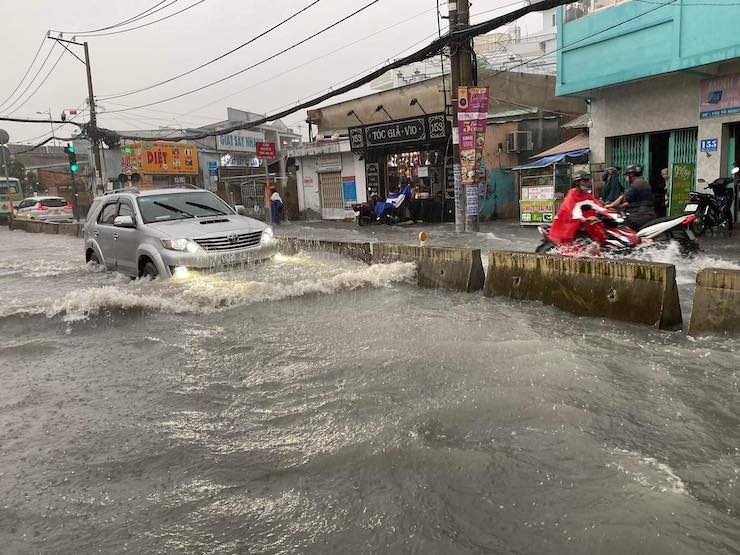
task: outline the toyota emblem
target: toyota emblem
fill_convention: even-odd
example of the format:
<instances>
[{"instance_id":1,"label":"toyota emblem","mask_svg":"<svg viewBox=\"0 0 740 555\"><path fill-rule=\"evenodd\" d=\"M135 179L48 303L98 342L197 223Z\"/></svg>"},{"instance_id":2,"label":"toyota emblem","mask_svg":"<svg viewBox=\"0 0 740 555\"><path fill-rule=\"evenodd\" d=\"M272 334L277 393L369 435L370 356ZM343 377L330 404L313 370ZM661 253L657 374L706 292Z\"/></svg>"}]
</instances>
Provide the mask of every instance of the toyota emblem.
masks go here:
<instances>
[{"instance_id":1,"label":"toyota emblem","mask_svg":"<svg viewBox=\"0 0 740 555\"><path fill-rule=\"evenodd\" d=\"M239 238L240 237L236 234L232 234L228 236L228 240L231 244L235 244L238 242Z\"/></svg>"}]
</instances>

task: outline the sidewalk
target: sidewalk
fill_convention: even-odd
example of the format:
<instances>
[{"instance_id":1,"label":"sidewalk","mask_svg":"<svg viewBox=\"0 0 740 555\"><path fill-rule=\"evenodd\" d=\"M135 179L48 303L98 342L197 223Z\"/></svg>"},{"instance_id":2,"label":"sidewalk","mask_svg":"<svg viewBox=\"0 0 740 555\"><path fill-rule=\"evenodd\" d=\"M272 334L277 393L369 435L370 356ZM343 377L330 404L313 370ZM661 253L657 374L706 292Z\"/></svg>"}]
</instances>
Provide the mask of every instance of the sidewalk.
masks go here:
<instances>
[{"instance_id":1,"label":"sidewalk","mask_svg":"<svg viewBox=\"0 0 740 555\"><path fill-rule=\"evenodd\" d=\"M284 224L275 228L276 235L283 237L363 242L381 242L419 245L418 233L425 230L428 235L427 246L440 246L478 248L484 253L505 250L533 252L540 240L536 226L520 226L517 220L501 220L480 223L480 232L456 234L453 223L400 225L394 226L380 225L360 226L356 223L322 220L303 222L297 221ZM740 263L740 233L731 238L723 234L713 237L709 234L699 239L700 247L705 254Z\"/></svg>"}]
</instances>

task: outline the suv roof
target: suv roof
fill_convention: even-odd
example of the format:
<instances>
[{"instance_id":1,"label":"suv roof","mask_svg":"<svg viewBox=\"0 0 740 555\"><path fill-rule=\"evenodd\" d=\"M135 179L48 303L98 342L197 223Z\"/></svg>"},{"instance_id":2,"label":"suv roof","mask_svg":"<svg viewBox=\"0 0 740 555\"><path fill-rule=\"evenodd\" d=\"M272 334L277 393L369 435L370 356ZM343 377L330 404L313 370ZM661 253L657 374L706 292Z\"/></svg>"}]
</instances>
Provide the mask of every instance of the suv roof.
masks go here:
<instances>
[{"instance_id":1,"label":"suv roof","mask_svg":"<svg viewBox=\"0 0 740 555\"><path fill-rule=\"evenodd\" d=\"M23 201L30 200L38 200L36 201L54 199L66 200L65 198L60 196L46 195L38 195L40 196L28 197L24 198L21 202Z\"/></svg>"},{"instance_id":2,"label":"suv roof","mask_svg":"<svg viewBox=\"0 0 740 555\"><path fill-rule=\"evenodd\" d=\"M141 190L134 188L125 188L106 192L105 195L126 194L138 196L149 196L153 195L177 193L192 192L211 192L207 190L199 188L167 188L155 189Z\"/></svg>"}]
</instances>

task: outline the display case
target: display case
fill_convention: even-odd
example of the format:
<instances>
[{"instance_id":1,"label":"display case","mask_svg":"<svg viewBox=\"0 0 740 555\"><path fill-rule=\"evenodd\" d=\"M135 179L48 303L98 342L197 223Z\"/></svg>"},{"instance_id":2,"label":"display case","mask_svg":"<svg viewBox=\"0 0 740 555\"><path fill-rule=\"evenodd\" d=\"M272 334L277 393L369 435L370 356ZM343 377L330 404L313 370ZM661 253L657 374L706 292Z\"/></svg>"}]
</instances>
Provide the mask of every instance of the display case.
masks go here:
<instances>
[{"instance_id":1,"label":"display case","mask_svg":"<svg viewBox=\"0 0 740 555\"><path fill-rule=\"evenodd\" d=\"M566 163L559 163L546 166L525 168L519 169L520 191L520 225L537 225L551 222L569 189L571 177L571 165Z\"/></svg>"}]
</instances>

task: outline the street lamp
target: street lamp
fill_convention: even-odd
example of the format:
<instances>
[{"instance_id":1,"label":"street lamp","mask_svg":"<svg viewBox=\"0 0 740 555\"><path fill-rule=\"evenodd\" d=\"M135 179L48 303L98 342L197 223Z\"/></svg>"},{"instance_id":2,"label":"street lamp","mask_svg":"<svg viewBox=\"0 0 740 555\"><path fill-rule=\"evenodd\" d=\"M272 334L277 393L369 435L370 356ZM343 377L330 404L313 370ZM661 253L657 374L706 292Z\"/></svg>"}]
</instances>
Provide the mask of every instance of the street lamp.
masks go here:
<instances>
[{"instance_id":1,"label":"street lamp","mask_svg":"<svg viewBox=\"0 0 740 555\"><path fill-rule=\"evenodd\" d=\"M387 111L382 104L381 104L377 106L375 110L376 113L381 111L381 110L388 116L390 120L393 120L393 118Z\"/></svg>"},{"instance_id":2,"label":"street lamp","mask_svg":"<svg viewBox=\"0 0 740 555\"><path fill-rule=\"evenodd\" d=\"M353 116L359 121L361 125L364 125L363 121L361 120L354 110L351 110L346 113L347 117Z\"/></svg>"},{"instance_id":3,"label":"street lamp","mask_svg":"<svg viewBox=\"0 0 740 555\"><path fill-rule=\"evenodd\" d=\"M51 113L51 109L47 109L49 110L44 112L40 111L37 111L36 114L43 115L48 115L50 124L52 138L54 135L53 118ZM56 146L56 142L53 138L51 142L52 146Z\"/></svg>"},{"instance_id":4,"label":"street lamp","mask_svg":"<svg viewBox=\"0 0 740 555\"><path fill-rule=\"evenodd\" d=\"M427 115L427 113L424 109L420 103L417 98L412 98L409 105L412 106L414 106L415 105L419 107L424 114L425 115Z\"/></svg>"}]
</instances>

